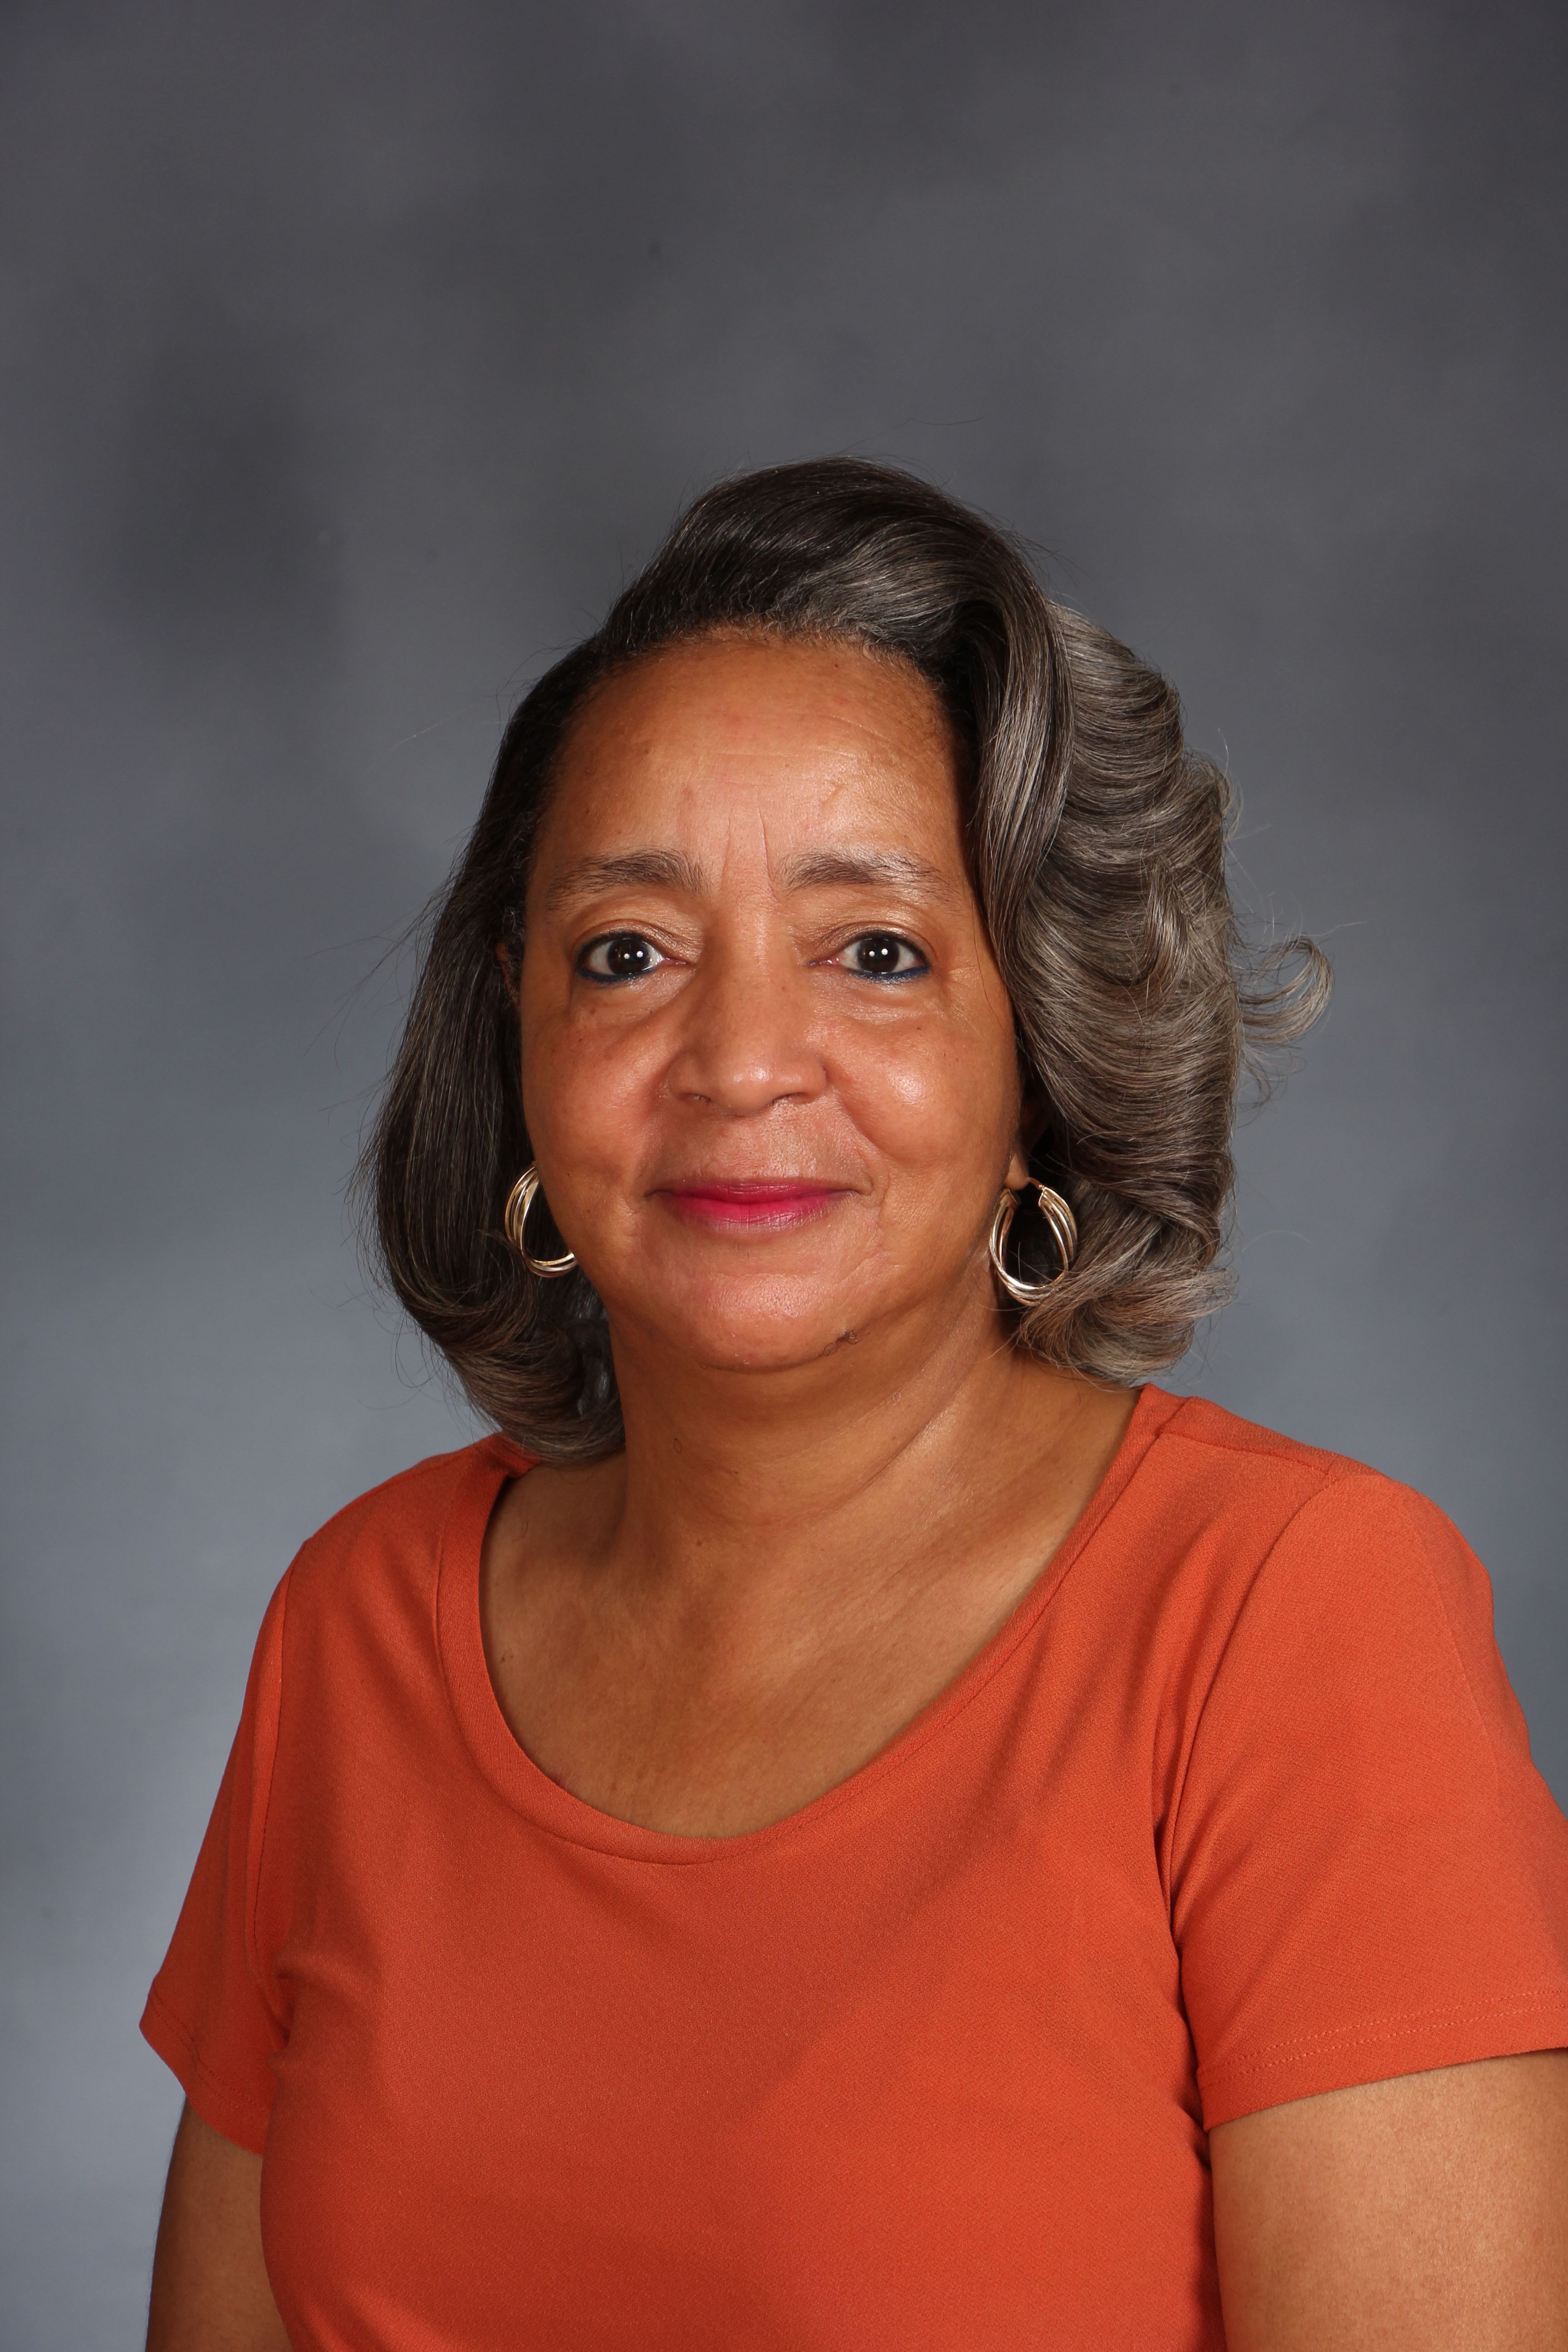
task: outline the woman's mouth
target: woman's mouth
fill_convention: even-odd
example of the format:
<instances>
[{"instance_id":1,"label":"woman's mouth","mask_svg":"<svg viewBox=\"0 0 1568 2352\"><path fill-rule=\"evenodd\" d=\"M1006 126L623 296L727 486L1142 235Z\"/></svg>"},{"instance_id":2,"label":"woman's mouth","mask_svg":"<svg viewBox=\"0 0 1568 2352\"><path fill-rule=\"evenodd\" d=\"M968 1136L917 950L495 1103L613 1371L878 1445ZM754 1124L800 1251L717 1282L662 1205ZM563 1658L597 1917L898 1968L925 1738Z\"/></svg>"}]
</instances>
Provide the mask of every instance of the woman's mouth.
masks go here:
<instances>
[{"instance_id":1,"label":"woman's mouth","mask_svg":"<svg viewBox=\"0 0 1568 2352\"><path fill-rule=\"evenodd\" d=\"M683 1223L719 1232L753 1234L784 1230L808 1222L826 1212L836 1202L847 1196L848 1187L802 1178L728 1181L699 1179L660 1187L658 1195Z\"/></svg>"}]
</instances>

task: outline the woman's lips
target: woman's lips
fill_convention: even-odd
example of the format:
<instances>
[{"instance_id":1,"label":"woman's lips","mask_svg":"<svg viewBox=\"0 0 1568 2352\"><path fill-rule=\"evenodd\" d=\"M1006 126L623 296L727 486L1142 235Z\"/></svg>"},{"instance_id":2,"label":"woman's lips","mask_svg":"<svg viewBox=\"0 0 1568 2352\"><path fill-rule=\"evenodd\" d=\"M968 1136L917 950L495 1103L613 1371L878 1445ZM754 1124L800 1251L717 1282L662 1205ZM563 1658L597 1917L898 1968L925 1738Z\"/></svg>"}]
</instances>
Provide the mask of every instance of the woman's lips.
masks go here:
<instances>
[{"instance_id":1,"label":"woman's lips","mask_svg":"<svg viewBox=\"0 0 1568 2352\"><path fill-rule=\"evenodd\" d=\"M683 1223L731 1233L755 1233L782 1230L808 1222L828 1209L850 1189L801 1178L744 1181L697 1181L661 1187L658 1194Z\"/></svg>"}]
</instances>

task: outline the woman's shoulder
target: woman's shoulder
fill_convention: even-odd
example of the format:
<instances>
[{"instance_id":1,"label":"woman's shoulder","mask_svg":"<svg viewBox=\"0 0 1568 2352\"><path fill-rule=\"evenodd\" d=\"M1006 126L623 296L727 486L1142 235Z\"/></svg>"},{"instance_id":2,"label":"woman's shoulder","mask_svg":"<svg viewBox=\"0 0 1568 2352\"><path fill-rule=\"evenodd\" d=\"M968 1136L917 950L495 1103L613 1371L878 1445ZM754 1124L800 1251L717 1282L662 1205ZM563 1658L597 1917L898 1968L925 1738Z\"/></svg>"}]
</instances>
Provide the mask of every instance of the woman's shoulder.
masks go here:
<instances>
[{"instance_id":1,"label":"woman's shoulder","mask_svg":"<svg viewBox=\"0 0 1568 2352\"><path fill-rule=\"evenodd\" d=\"M1151 1500L1178 1533L1159 1593L1165 1643L1155 1650L1157 1843L1206 2125L1355 2084L1555 2045L1568 2013L1568 1828L1531 1761L1528 1729L1494 1639L1489 1581L1473 1550L1435 1502L1360 1462L1289 1440L1197 1400L1166 1400L1161 1436L1147 1449Z\"/></svg>"},{"instance_id":2,"label":"woman's shoulder","mask_svg":"<svg viewBox=\"0 0 1568 2352\"><path fill-rule=\"evenodd\" d=\"M1442 1517L1433 1503L1396 1479L1356 1458L1308 1444L1242 1417L1204 1399L1150 1389L1143 1393L1149 1435L1137 1468L1169 1497L1184 1496L1206 1517L1228 1505L1252 1518L1260 1532L1270 1525L1281 1528L1310 1505L1318 1519L1353 1521L1394 1508Z\"/></svg>"},{"instance_id":3,"label":"woman's shoulder","mask_svg":"<svg viewBox=\"0 0 1568 2352\"><path fill-rule=\"evenodd\" d=\"M1155 1393L1149 1400L1155 1427L1131 1484L1143 1488L1139 1519L1166 1530L1166 1557L1176 1582L1202 1602L1201 1616L1223 1618L1238 1611L1290 1636L1287 1646L1296 1651L1309 1624L1338 1624L1373 1645L1416 1622L1445 1629L1472 1669L1491 1678L1495 1661L1490 1581L1465 1537L1437 1504L1417 1490L1356 1459L1293 1440L1202 1400Z\"/></svg>"},{"instance_id":4,"label":"woman's shoulder","mask_svg":"<svg viewBox=\"0 0 1568 2352\"><path fill-rule=\"evenodd\" d=\"M376 1614L410 1602L424 1608L432 1596L445 1551L467 1507L479 1517L475 1541L483 1534L483 1520L502 1480L527 1467L526 1460L501 1436L488 1436L468 1445L423 1459L352 1499L302 1544L286 1576L288 1618L331 1622L367 1610Z\"/></svg>"},{"instance_id":5,"label":"woman's shoulder","mask_svg":"<svg viewBox=\"0 0 1568 2352\"><path fill-rule=\"evenodd\" d=\"M1357 1459L1292 1439L1198 1398L1144 1391L1144 1442L1126 1483L1125 1536L1149 1558L1158 1554L1179 1583L1207 1595L1205 1608L1222 1607L1221 1588L1237 1602L1256 1587L1280 1591L1309 1584L1321 1601L1363 1616L1384 1611L1394 1590L1416 1590L1490 1633L1491 1597L1489 1580L1463 1535L1436 1503L1415 1488Z\"/></svg>"}]
</instances>

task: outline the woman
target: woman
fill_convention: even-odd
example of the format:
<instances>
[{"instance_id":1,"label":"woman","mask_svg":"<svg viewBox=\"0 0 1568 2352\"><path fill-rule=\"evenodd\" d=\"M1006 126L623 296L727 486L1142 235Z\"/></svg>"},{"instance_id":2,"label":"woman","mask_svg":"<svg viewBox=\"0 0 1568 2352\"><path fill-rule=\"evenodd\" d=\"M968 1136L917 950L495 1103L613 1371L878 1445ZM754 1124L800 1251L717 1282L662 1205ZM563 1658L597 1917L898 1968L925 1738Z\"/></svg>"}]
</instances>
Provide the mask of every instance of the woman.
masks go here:
<instances>
[{"instance_id":1,"label":"woman","mask_svg":"<svg viewBox=\"0 0 1568 2352\"><path fill-rule=\"evenodd\" d=\"M186 2086L153 2276L153 2347L481 2347L1561 2346L1568 2328L1568 1833L1538 1776L1493 1643L1485 1574L1438 1511L1385 1479L1143 1384L1215 1301L1233 1099L1245 1053L1295 1034L1322 992L1245 974L1224 882L1224 782L1184 748L1171 689L1099 629L1047 603L1003 537L917 481L843 460L749 476L700 499L605 624L525 699L437 924L369 1162L382 1252L401 1298L501 1433L362 1497L303 1549L267 1613L229 1770L143 2030Z\"/></svg>"}]
</instances>

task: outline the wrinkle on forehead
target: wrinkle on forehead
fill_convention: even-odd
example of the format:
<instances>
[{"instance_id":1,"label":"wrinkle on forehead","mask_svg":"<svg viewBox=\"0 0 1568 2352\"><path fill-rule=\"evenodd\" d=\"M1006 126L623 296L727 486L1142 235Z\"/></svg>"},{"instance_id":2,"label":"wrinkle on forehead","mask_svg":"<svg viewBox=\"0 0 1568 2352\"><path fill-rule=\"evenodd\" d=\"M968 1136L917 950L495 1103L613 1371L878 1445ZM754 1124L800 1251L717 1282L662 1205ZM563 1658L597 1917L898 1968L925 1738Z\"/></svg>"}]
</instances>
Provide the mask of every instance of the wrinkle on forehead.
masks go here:
<instances>
[{"instance_id":1,"label":"wrinkle on forehead","mask_svg":"<svg viewBox=\"0 0 1568 2352\"><path fill-rule=\"evenodd\" d=\"M549 906L603 888L649 887L709 897L718 879L704 870L714 858L721 867L748 834L775 890L868 887L937 900L968 893L953 740L940 704L919 673L854 648L753 639L678 646L608 680L580 714L563 748L567 790L546 818L564 861L544 887Z\"/></svg>"},{"instance_id":2,"label":"wrinkle on forehead","mask_svg":"<svg viewBox=\"0 0 1568 2352\"><path fill-rule=\"evenodd\" d=\"M955 751L952 727L934 688L910 664L876 650L835 640L798 639L751 633L710 636L665 647L614 672L591 691L569 725L564 747L599 732L642 757L658 753L671 738L679 740L700 705L704 737L700 765L738 754L751 760L791 759L798 754L768 740L781 716L786 728L806 715L823 737L818 748L832 758L828 739L837 737L854 760L856 739L871 749L873 760L901 759L916 747ZM682 750L688 758L695 748L688 737Z\"/></svg>"}]
</instances>

